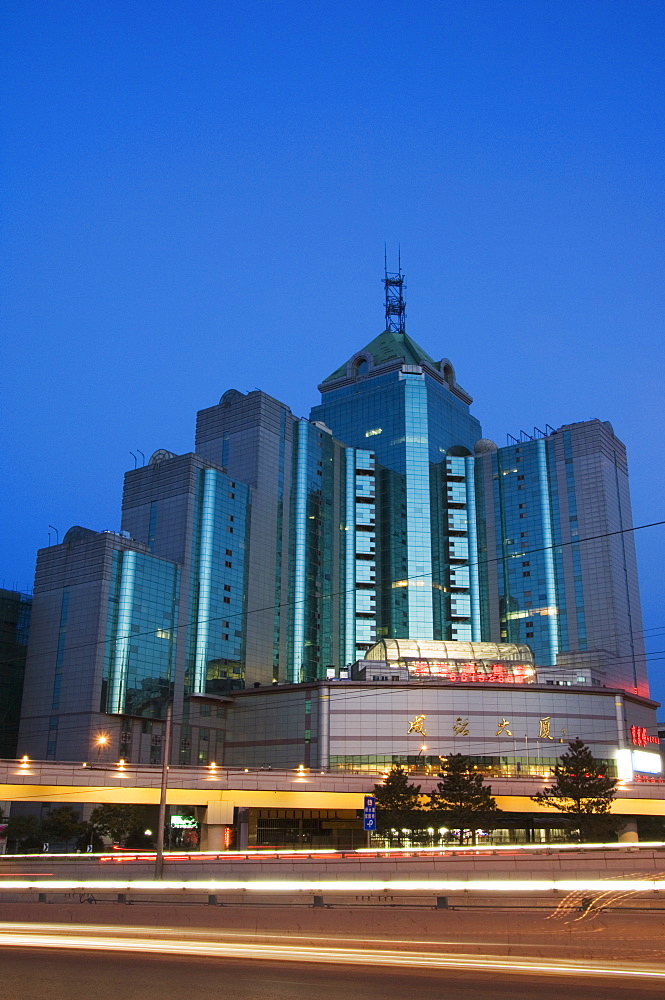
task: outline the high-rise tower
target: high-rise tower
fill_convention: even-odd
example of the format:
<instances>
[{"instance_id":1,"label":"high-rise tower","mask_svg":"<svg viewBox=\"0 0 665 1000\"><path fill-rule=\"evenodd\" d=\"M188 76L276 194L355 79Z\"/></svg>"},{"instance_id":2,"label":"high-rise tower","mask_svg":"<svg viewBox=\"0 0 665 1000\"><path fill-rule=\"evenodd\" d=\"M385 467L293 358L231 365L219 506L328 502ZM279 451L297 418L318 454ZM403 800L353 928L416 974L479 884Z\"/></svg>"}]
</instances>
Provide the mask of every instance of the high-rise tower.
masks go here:
<instances>
[{"instance_id":1,"label":"high-rise tower","mask_svg":"<svg viewBox=\"0 0 665 1000\"><path fill-rule=\"evenodd\" d=\"M477 523L483 636L494 640L529 644L539 666L560 666L560 680L577 683L584 679L648 696L648 689L625 445L615 436L611 423L592 420L526 435L502 448L481 441L476 462Z\"/></svg>"},{"instance_id":2,"label":"high-rise tower","mask_svg":"<svg viewBox=\"0 0 665 1000\"><path fill-rule=\"evenodd\" d=\"M229 389L218 404L198 413L196 452L217 463L250 487L251 507L248 535L246 604L244 617L246 678L249 683L296 682L326 677L326 670L356 659L374 640L374 462L365 446L360 450L346 447L334 439L328 428L293 416L288 407L258 390L245 394Z\"/></svg>"},{"instance_id":3,"label":"high-rise tower","mask_svg":"<svg viewBox=\"0 0 665 1000\"><path fill-rule=\"evenodd\" d=\"M337 439L353 447L371 449L376 456L377 503L376 518L377 637L431 639L480 639L480 608L472 568L476 565L475 512L473 493L473 448L481 433L479 422L469 412L471 397L457 383L452 363L446 358L437 362L405 333L404 277L400 271L385 275L386 329L319 385L323 401L311 410L311 419L325 423Z\"/></svg>"}]
</instances>

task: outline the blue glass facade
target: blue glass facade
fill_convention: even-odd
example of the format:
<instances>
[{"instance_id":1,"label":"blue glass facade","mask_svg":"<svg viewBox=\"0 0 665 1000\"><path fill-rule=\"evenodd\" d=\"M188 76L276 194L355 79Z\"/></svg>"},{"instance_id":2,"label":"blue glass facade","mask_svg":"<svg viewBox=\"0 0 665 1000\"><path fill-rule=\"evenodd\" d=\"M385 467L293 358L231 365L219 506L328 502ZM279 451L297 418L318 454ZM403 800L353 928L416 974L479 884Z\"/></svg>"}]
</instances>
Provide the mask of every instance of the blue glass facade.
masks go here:
<instances>
[{"instance_id":1,"label":"blue glass facade","mask_svg":"<svg viewBox=\"0 0 665 1000\"><path fill-rule=\"evenodd\" d=\"M462 390L455 391L423 351L423 364L408 364L398 357L375 365L368 348L352 358L346 373L321 384L322 403L312 409L311 419L325 423L339 440L356 448L370 448L376 457L376 515L377 637L470 638L479 631L479 614L472 623L470 592L466 476L452 475L457 485L452 499L447 457L471 455L481 432L479 422L469 413L468 399ZM387 350L401 350L389 341L386 333ZM409 341L410 351L418 347Z\"/></svg>"},{"instance_id":2,"label":"blue glass facade","mask_svg":"<svg viewBox=\"0 0 665 1000\"><path fill-rule=\"evenodd\" d=\"M112 580L109 594L101 711L108 713L163 718L166 705L172 693L177 625L179 570L174 564L131 550L119 551L115 550L112 559Z\"/></svg>"},{"instance_id":3,"label":"blue glass facade","mask_svg":"<svg viewBox=\"0 0 665 1000\"><path fill-rule=\"evenodd\" d=\"M305 420L296 423L292 466L290 574L289 579L289 619L287 645L288 680L294 682L325 678L328 670L354 661L375 640L375 549L374 460L369 452L345 448L325 430Z\"/></svg>"},{"instance_id":4,"label":"blue glass facade","mask_svg":"<svg viewBox=\"0 0 665 1000\"><path fill-rule=\"evenodd\" d=\"M251 516L247 523L247 567L243 619L245 631L245 683L297 682L327 677L328 671L352 662L375 640L376 523L374 461L368 448L347 448L334 438L327 427L294 417L285 405L257 390L245 395L230 389L216 406L199 412L197 426L197 453L210 462L225 462L226 473L248 484Z\"/></svg>"},{"instance_id":5,"label":"blue glass facade","mask_svg":"<svg viewBox=\"0 0 665 1000\"><path fill-rule=\"evenodd\" d=\"M462 641L478 641L482 636L480 612L474 471L474 459L468 456L450 455L445 461L431 466L432 524L432 545L434 572L433 593L436 638L445 638Z\"/></svg>"},{"instance_id":6,"label":"blue glass facade","mask_svg":"<svg viewBox=\"0 0 665 1000\"><path fill-rule=\"evenodd\" d=\"M247 489L248 514L245 527L245 563L244 602L240 621L235 627L243 632L244 685L269 684L284 681L293 669L289 664L287 651L293 570L293 541L290 524L294 512L292 503L294 448L297 422L286 405L257 390L246 394L228 389L217 405L199 412L197 418L196 453L204 460L223 467L236 484L244 484Z\"/></svg>"},{"instance_id":7,"label":"blue glass facade","mask_svg":"<svg viewBox=\"0 0 665 1000\"><path fill-rule=\"evenodd\" d=\"M494 508L493 538L488 543L486 522L484 518L479 560L497 560L495 581L502 641L528 644L532 648L537 665L554 664L567 636L566 599L562 570L561 529L553 442L545 438L499 449L484 459L491 464L491 498L484 497L483 510L490 501ZM483 632L488 636L496 631L486 595L483 604ZM494 590L486 572L481 574L485 587ZM484 485L479 481L479 493Z\"/></svg>"},{"instance_id":8,"label":"blue glass facade","mask_svg":"<svg viewBox=\"0 0 665 1000\"><path fill-rule=\"evenodd\" d=\"M648 694L633 535L624 529L632 524L625 449L608 423L592 420L566 426L543 436L528 438L475 457L482 632L485 637L530 645L538 665L562 665L569 668L572 683L584 681L574 665L593 667L594 677L587 676L585 681L622 688L643 695Z\"/></svg>"},{"instance_id":9,"label":"blue glass facade","mask_svg":"<svg viewBox=\"0 0 665 1000\"><path fill-rule=\"evenodd\" d=\"M67 629L69 609L70 593L70 587L64 587L62 594L56 652L54 668L52 698L51 707L52 711L57 711L60 706L60 698L62 682L62 675L67 635Z\"/></svg>"},{"instance_id":10,"label":"blue glass facade","mask_svg":"<svg viewBox=\"0 0 665 1000\"><path fill-rule=\"evenodd\" d=\"M189 636L185 682L185 693L213 694L243 687L245 679L243 646L246 556L245 545L248 509L248 487L213 468L200 468L197 473L189 594Z\"/></svg>"}]
</instances>

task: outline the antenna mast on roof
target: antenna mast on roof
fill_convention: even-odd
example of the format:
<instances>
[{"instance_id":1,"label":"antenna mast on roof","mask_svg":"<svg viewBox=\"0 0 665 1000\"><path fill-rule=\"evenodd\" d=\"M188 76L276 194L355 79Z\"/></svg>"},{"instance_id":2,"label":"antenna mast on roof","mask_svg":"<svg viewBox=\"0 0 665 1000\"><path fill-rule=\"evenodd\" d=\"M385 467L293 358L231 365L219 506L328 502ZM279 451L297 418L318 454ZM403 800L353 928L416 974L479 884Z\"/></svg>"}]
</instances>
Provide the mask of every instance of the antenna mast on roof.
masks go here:
<instances>
[{"instance_id":1,"label":"antenna mast on roof","mask_svg":"<svg viewBox=\"0 0 665 1000\"><path fill-rule=\"evenodd\" d=\"M386 329L398 333L405 334L406 309L403 293L406 287L405 278L401 271L401 248L398 248L398 272L388 272L386 250L384 245L384 277L383 281L385 288L385 315Z\"/></svg>"}]
</instances>

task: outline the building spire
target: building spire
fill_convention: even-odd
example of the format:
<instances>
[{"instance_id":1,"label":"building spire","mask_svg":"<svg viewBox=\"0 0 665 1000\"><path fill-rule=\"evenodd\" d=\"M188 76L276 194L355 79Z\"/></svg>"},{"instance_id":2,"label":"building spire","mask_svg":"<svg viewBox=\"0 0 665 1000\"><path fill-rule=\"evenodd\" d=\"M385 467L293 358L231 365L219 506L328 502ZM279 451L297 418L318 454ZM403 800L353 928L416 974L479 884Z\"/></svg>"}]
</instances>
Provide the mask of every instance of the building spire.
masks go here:
<instances>
[{"instance_id":1,"label":"building spire","mask_svg":"<svg viewBox=\"0 0 665 1000\"><path fill-rule=\"evenodd\" d=\"M398 333L405 334L406 307L403 292L406 287L405 278L401 271L401 248L398 247L398 271L388 273L387 268L387 258L386 249L384 244L384 277L383 281L385 288L385 315L386 329Z\"/></svg>"}]
</instances>

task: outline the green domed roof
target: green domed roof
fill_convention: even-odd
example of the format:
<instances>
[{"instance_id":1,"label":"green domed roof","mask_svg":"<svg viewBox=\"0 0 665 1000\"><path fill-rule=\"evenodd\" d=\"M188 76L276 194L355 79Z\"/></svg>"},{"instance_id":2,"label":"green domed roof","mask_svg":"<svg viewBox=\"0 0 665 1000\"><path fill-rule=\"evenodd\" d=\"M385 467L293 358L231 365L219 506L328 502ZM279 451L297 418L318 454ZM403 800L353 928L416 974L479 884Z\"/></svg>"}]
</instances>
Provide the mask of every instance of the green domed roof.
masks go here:
<instances>
[{"instance_id":1,"label":"green domed roof","mask_svg":"<svg viewBox=\"0 0 665 1000\"><path fill-rule=\"evenodd\" d=\"M390 330L386 330L360 351L353 355L353 357L360 353L368 353L372 355L376 366L395 360L403 360L405 364L419 365L424 361L436 366L435 361L413 340L407 334ZM332 381L345 376L347 372L348 360L334 372L323 381Z\"/></svg>"}]
</instances>

